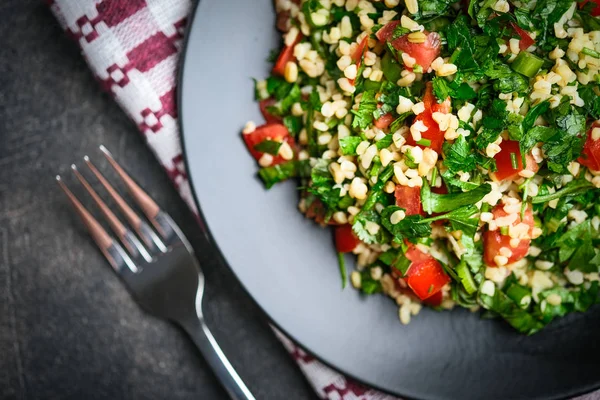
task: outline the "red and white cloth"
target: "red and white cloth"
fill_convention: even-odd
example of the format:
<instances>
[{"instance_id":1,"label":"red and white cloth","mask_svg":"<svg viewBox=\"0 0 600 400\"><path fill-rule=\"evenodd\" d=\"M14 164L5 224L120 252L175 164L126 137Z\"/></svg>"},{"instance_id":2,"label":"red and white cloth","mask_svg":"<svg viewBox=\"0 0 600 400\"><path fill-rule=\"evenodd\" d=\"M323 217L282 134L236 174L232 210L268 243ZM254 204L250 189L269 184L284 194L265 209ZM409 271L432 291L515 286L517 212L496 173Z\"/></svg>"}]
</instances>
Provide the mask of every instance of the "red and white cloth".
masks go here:
<instances>
[{"instance_id":1,"label":"red and white cloth","mask_svg":"<svg viewBox=\"0 0 600 400\"><path fill-rule=\"evenodd\" d=\"M180 194L192 210L196 211L183 161L181 144L177 121L176 89L178 61L183 42L183 36L192 5L191 0L48 0L49 6L65 31L77 41L90 68L104 90L110 93L121 107L136 124L150 147L173 181ZM351 381L307 354L276 330L277 336L295 360L321 398L331 400L394 400L389 396L367 389Z\"/></svg>"},{"instance_id":2,"label":"red and white cloth","mask_svg":"<svg viewBox=\"0 0 600 400\"><path fill-rule=\"evenodd\" d=\"M196 211L183 161L182 151L177 121L176 89L178 60L182 46L186 23L192 8L191 0L47 0L52 11L66 32L77 41L90 68L104 90L110 93L122 108L137 125L150 147L173 181L180 194L192 210ZM275 330L277 336L296 361L320 398L330 400L394 400L395 398L357 384L310 356L282 334Z\"/></svg>"}]
</instances>

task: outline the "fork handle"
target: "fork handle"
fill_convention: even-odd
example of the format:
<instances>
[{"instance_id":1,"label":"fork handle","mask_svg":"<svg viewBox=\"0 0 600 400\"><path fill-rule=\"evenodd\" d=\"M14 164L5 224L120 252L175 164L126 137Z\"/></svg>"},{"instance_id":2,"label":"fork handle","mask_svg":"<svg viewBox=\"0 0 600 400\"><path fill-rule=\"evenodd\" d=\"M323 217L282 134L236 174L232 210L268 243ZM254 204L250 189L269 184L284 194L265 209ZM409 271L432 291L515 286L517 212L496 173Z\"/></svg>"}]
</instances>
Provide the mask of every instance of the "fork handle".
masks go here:
<instances>
[{"instance_id":1,"label":"fork handle","mask_svg":"<svg viewBox=\"0 0 600 400\"><path fill-rule=\"evenodd\" d=\"M194 318L181 324L199 349L231 399L236 400L256 400L237 373L219 346L217 342L207 326L203 318Z\"/></svg>"}]
</instances>

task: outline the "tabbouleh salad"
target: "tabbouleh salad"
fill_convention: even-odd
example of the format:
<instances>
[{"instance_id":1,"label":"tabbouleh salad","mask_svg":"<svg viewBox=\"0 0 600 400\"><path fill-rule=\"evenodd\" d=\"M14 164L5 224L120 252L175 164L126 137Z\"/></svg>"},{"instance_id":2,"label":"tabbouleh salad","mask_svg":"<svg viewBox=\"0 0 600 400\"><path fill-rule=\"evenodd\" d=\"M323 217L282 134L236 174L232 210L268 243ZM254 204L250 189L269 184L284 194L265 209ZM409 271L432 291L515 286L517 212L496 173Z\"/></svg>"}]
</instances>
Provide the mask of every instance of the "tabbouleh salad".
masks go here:
<instances>
[{"instance_id":1,"label":"tabbouleh salad","mask_svg":"<svg viewBox=\"0 0 600 400\"><path fill-rule=\"evenodd\" d=\"M600 233L600 23L600 1L544 0L522 1L512 0L276 0L277 26L283 33L283 49L273 54L272 76L256 82L256 94L266 124L246 123L242 137L260 166L259 175L267 187L294 177L299 183L299 210L322 226L332 226L344 286L348 277L342 253L357 254L357 268L349 274L351 285L365 294L384 293L397 301L400 321L406 325L424 304L441 310L459 306L501 317L521 333L534 334L558 316L584 311L599 301Z\"/></svg>"}]
</instances>

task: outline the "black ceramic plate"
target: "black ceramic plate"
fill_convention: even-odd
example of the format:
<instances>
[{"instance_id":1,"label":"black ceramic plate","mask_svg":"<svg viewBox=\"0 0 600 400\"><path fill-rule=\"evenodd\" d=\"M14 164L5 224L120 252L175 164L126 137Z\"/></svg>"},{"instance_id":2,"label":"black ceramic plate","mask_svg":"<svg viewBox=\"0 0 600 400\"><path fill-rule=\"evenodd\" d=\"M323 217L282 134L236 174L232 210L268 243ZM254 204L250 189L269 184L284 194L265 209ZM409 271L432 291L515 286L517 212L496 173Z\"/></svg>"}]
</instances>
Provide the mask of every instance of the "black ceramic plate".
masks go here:
<instances>
[{"instance_id":1,"label":"black ceramic plate","mask_svg":"<svg viewBox=\"0 0 600 400\"><path fill-rule=\"evenodd\" d=\"M500 321L483 320L465 310L439 313L426 309L407 326L399 324L396 304L382 296L362 297L350 287L342 291L336 256L329 233L302 217L296 208L298 196L291 181L266 191L256 177L257 163L249 156L239 134L246 120L263 121L253 97L253 77L264 78L269 73L268 53L281 44L274 26L273 0L201 0L189 33L182 74L180 110L188 168L198 204L215 245L215 254L221 254L250 294L274 323L310 352L337 369L367 384L401 396L428 399L542 399L568 397L600 386L599 310L561 320L533 337L522 336Z\"/></svg>"}]
</instances>

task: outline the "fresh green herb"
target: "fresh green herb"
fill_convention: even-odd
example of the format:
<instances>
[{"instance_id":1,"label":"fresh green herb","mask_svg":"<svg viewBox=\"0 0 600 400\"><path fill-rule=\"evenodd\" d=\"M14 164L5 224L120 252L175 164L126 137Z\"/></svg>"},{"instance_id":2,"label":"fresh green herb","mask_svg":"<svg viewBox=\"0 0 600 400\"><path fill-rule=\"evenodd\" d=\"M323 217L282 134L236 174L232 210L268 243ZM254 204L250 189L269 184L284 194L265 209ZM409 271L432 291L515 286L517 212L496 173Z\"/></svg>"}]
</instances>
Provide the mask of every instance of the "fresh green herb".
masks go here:
<instances>
[{"instance_id":1,"label":"fresh green herb","mask_svg":"<svg viewBox=\"0 0 600 400\"><path fill-rule=\"evenodd\" d=\"M572 270L579 270L585 273L595 272L599 272L600 261L598 257L599 250L595 248L592 239L592 227L589 219L584 222L567 231L557 242L559 246L559 258L562 263L569 260L568 267Z\"/></svg>"},{"instance_id":2,"label":"fresh green herb","mask_svg":"<svg viewBox=\"0 0 600 400\"><path fill-rule=\"evenodd\" d=\"M511 282L510 284L507 284L507 288L505 290L506 295L518 306L523 309L526 309L530 304L532 300L532 296L531 289L523 286L515 282Z\"/></svg>"},{"instance_id":3,"label":"fresh green herb","mask_svg":"<svg viewBox=\"0 0 600 400\"><path fill-rule=\"evenodd\" d=\"M338 205L340 201L340 188L334 188L335 183L328 168L329 162L320 158L311 170L311 185L306 189L311 193L315 195L325 206L329 214L331 214L338 209Z\"/></svg>"},{"instance_id":4,"label":"fresh green herb","mask_svg":"<svg viewBox=\"0 0 600 400\"><path fill-rule=\"evenodd\" d=\"M297 177L300 178L306 178L310 176L310 165L307 160L302 161L290 161L280 164L259 169L259 176L263 181L267 189L271 188L274 184L288 179Z\"/></svg>"},{"instance_id":5,"label":"fresh green herb","mask_svg":"<svg viewBox=\"0 0 600 400\"><path fill-rule=\"evenodd\" d=\"M468 294L472 294L476 292L478 285L474 280L471 273L465 260L463 258L455 268L457 274L459 279L465 290Z\"/></svg>"},{"instance_id":6,"label":"fresh green herb","mask_svg":"<svg viewBox=\"0 0 600 400\"><path fill-rule=\"evenodd\" d=\"M455 174L449 170L445 170L441 175L443 180L447 186L455 187L465 191L469 191L474 189L480 186L480 183L469 181L463 181L455 177Z\"/></svg>"},{"instance_id":7,"label":"fresh green herb","mask_svg":"<svg viewBox=\"0 0 600 400\"><path fill-rule=\"evenodd\" d=\"M352 224L352 229L359 239L368 244L385 243L389 241L390 237L384 229L379 229L377 233L373 234L366 229L366 223L369 221L380 225L386 222L384 217L379 215L376 211L372 210L365 211L364 208L360 213L355 216L353 226Z\"/></svg>"},{"instance_id":8,"label":"fresh green herb","mask_svg":"<svg viewBox=\"0 0 600 400\"><path fill-rule=\"evenodd\" d=\"M382 286L380 280L374 280L371 276L370 272L370 268L365 268L361 273L361 293L369 295L382 292Z\"/></svg>"},{"instance_id":9,"label":"fresh green herb","mask_svg":"<svg viewBox=\"0 0 600 400\"><path fill-rule=\"evenodd\" d=\"M382 71L386 79L392 82L397 82L401 77L401 73L403 69L402 67L394 57L391 52L386 51L384 55L381 60L381 65Z\"/></svg>"},{"instance_id":10,"label":"fresh green herb","mask_svg":"<svg viewBox=\"0 0 600 400\"><path fill-rule=\"evenodd\" d=\"M354 128L358 127L364 130L368 128L372 124L373 118L373 113L377 108L377 102L375 98L376 92L374 91L364 91L358 109L350 111L354 114L354 118L352 124Z\"/></svg>"},{"instance_id":11,"label":"fresh green herb","mask_svg":"<svg viewBox=\"0 0 600 400\"><path fill-rule=\"evenodd\" d=\"M416 142L417 144L422 146L429 147L431 144L431 140L423 138Z\"/></svg>"},{"instance_id":12,"label":"fresh green herb","mask_svg":"<svg viewBox=\"0 0 600 400\"><path fill-rule=\"evenodd\" d=\"M572 161L577 159L580 155L585 141L584 137L573 136L564 131L560 130L542 146L542 149L547 158L547 166L551 171L559 173L565 173L568 171L566 167Z\"/></svg>"},{"instance_id":13,"label":"fresh green herb","mask_svg":"<svg viewBox=\"0 0 600 400\"><path fill-rule=\"evenodd\" d=\"M419 222L422 223L429 223L440 220L448 220L450 223L453 231L461 231L466 235L473 237L477 230L479 218L473 216L479 211L474 205L468 205L457 208L447 213L425 219Z\"/></svg>"},{"instance_id":14,"label":"fresh green herb","mask_svg":"<svg viewBox=\"0 0 600 400\"><path fill-rule=\"evenodd\" d=\"M361 142L362 142L362 138L355 136L349 136L339 139L339 145L343 155L349 155L353 156L356 155L356 149Z\"/></svg>"},{"instance_id":15,"label":"fresh green herb","mask_svg":"<svg viewBox=\"0 0 600 400\"><path fill-rule=\"evenodd\" d=\"M540 303L535 308L533 312L536 317L543 321L544 324L551 322L554 318L563 316L572 312L586 312L592 305L597 304L600 300L599 296L600 292L598 282L592 282L588 289L581 287L569 289L562 287L555 287L544 291L539 294ZM561 297L561 301L559 305L554 305L544 302L544 308L541 303L551 294L555 294Z\"/></svg>"},{"instance_id":16,"label":"fresh green herb","mask_svg":"<svg viewBox=\"0 0 600 400\"><path fill-rule=\"evenodd\" d=\"M529 88L529 81L521 75L514 74L503 78L500 78L494 82L493 86L495 90L501 93L512 93L516 92L521 93L527 92Z\"/></svg>"},{"instance_id":17,"label":"fresh green herb","mask_svg":"<svg viewBox=\"0 0 600 400\"><path fill-rule=\"evenodd\" d=\"M577 136L585 132L586 124L586 120L584 116L578 113L572 112L560 117L556 118L556 124L558 128L565 132L569 135L573 136Z\"/></svg>"},{"instance_id":18,"label":"fresh green herb","mask_svg":"<svg viewBox=\"0 0 600 400\"><path fill-rule=\"evenodd\" d=\"M378 150L381 150L390 147L393 142L393 135L391 134L389 134L387 135L378 141L377 140L376 146Z\"/></svg>"},{"instance_id":19,"label":"fresh green herb","mask_svg":"<svg viewBox=\"0 0 600 400\"><path fill-rule=\"evenodd\" d=\"M411 262L404 254L401 249L397 250L395 248L383 253L379 256L379 260L389 267L392 267L400 271L403 276L407 273L408 269L410 266Z\"/></svg>"},{"instance_id":20,"label":"fresh green herb","mask_svg":"<svg viewBox=\"0 0 600 400\"><path fill-rule=\"evenodd\" d=\"M277 155L282 144L283 143L279 141L265 140L253 146L255 150L263 153L267 153L273 155Z\"/></svg>"},{"instance_id":21,"label":"fresh green herb","mask_svg":"<svg viewBox=\"0 0 600 400\"><path fill-rule=\"evenodd\" d=\"M470 191L462 193L440 194L432 193L428 183L424 180L421 192L421 199L424 211L428 213L435 213L451 211L460 207L474 204L478 202L491 191L491 186L486 183Z\"/></svg>"},{"instance_id":22,"label":"fresh green herb","mask_svg":"<svg viewBox=\"0 0 600 400\"><path fill-rule=\"evenodd\" d=\"M416 17L418 21L426 20L447 14L453 4L457 2L457 0L418 0L419 8L418 13Z\"/></svg>"},{"instance_id":23,"label":"fresh green herb","mask_svg":"<svg viewBox=\"0 0 600 400\"><path fill-rule=\"evenodd\" d=\"M393 165L388 165L381 173L376 184L372 186L371 190L368 196L363 205L361 212L366 211L370 211L375 205L378 201L382 200L383 188L386 182L390 179L393 174Z\"/></svg>"},{"instance_id":24,"label":"fresh green herb","mask_svg":"<svg viewBox=\"0 0 600 400\"><path fill-rule=\"evenodd\" d=\"M600 119L600 96L598 96L594 90L595 86L590 84L588 85L579 86L578 92L580 96L584 102L584 108L587 114L593 119Z\"/></svg>"},{"instance_id":25,"label":"fresh green herb","mask_svg":"<svg viewBox=\"0 0 600 400\"><path fill-rule=\"evenodd\" d=\"M403 209L397 206L387 206L381 213L381 224L395 237L396 241L401 242L402 239L414 239L431 236L431 225L426 223L421 223L422 216L418 215L411 215L407 216L402 220L396 224L391 224L390 219L391 215L395 212Z\"/></svg>"},{"instance_id":26,"label":"fresh green herb","mask_svg":"<svg viewBox=\"0 0 600 400\"><path fill-rule=\"evenodd\" d=\"M394 30L391 37L391 40L394 40L399 38L402 36L411 32L410 29L402 27L401 25L398 25Z\"/></svg>"},{"instance_id":27,"label":"fresh green herb","mask_svg":"<svg viewBox=\"0 0 600 400\"><path fill-rule=\"evenodd\" d=\"M446 152L446 157L443 163L450 171L457 172L461 171L464 172L468 172L474 170L477 165L477 157L475 152L474 152L470 142L469 143L463 135L459 135L453 144L448 146Z\"/></svg>"},{"instance_id":28,"label":"fresh green herb","mask_svg":"<svg viewBox=\"0 0 600 400\"><path fill-rule=\"evenodd\" d=\"M526 155L529 154L535 145L540 142L544 142L548 140L556 134L556 129L549 127L539 126L535 126L527 131L525 135L523 135L520 141L520 152L522 156L522 161L523 165L526 165Z\"/></svg>"},{"instance_id":29,"label":"fresh green herb","mask_svg":"<svg viewBox=\"0 0 600 400\"><path fill-rule=\"evenodd\" d=\"M292 136L296 137L300 132L302 128L303 124L302 121L302 117L292 116L293 115L288 115L283 118L283 123L286 127Z\"/></svg>"},{"instance_id":30,"label":"fresh green herb","mask_svg":"<svg viewBox=\"0 0 600 400\"><path fill-rule=\"evenodd\" d=\"M468 83L464 82L460 84L455 81L449 81L445 78L440 77L436 77L432 79L434 93L438 99L445 99L449 97L456 100L472 100L478 96L472 87Z\"/></svg>"},{"instance_id":31,"label":"fresh green herb","mask_svg":"<svg viewBox=\"0 0 600 400\"><path fill-rule=\"evenodd\" d=\"M346 286L347 282L347 272L345 264L344 255L344 253L340 252L337 253L338 257L338 261L339 267L342 283L342 288L343 290Z\"/></svg>"},{"instance_id":32,"label":"fresh green herb","mask_svg":"<svg viewBox=\"0 0 600 400\"><path fill-rule=\"evenodd\" d=\"M524 310L503 292L497 288L495 289L493 297L483 293L482 292L480 287L478 300L481 305L487 309L492 311L504 318L510 325L520 332L525 334L530 335L538 331L546 325L537 319L530 313Z\"/></svg>"}]
</instances>

